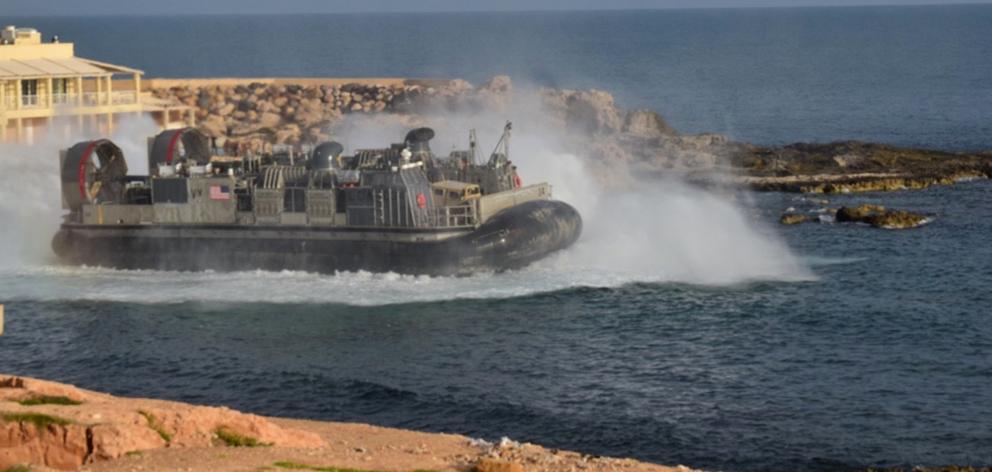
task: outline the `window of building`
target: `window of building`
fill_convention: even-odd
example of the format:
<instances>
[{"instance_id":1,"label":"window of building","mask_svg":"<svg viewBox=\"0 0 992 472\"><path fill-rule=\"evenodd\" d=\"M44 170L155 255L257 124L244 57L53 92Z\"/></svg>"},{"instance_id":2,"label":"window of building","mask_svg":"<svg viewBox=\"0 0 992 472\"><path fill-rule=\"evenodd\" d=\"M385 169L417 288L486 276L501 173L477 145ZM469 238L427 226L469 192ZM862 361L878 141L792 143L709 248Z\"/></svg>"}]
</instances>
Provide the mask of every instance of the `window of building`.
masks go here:
<instances>
[{"instance_id":1,"label":"window of building","mask_svg":"<svg viewBox=\"0 0 992 472\"><path fill-rule=\"evenodd\" d=\"M22 104L25 106L34 106L38 104L38 80L21 80L21 90Z\"/></svg>"},{"instance_id":2,"label":"window of building","mask_svg":"<svg viewBox=\"0 0 992 472\"><path fill-rule=\"evenodd\" d=\"M69 79L63 78L57 78L52 80L53 103L60 104L68 103Z\"/></svg>"}]
</instances>

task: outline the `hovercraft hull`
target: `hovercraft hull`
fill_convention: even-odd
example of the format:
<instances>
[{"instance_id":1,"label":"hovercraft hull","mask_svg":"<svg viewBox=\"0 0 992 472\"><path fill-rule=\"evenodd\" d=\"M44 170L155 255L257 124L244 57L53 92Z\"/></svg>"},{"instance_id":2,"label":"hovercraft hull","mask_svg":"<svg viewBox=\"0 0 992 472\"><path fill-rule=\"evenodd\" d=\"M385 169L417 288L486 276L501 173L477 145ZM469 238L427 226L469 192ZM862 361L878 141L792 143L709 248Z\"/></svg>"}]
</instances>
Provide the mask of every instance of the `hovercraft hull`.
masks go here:
<instances>
[{"instance_id":1,"label":"hovercraft hull","mask_svg":"<svg viewBox=\"0 0 992 472\"><path fill-rule=\"evenodd\" d=\"M563 202L548 200L526 202L500 212L475 229L356 228L352 227L232 225L98 225L64 224L53 240L53 249L62 261L72 264L129 269L242 271L247 270L287 270L329 273L344 271L394 272L406 274L456 275L521 268L573 244L581 234L582 222L577 210Z\"/></svg>"}]
</instances>

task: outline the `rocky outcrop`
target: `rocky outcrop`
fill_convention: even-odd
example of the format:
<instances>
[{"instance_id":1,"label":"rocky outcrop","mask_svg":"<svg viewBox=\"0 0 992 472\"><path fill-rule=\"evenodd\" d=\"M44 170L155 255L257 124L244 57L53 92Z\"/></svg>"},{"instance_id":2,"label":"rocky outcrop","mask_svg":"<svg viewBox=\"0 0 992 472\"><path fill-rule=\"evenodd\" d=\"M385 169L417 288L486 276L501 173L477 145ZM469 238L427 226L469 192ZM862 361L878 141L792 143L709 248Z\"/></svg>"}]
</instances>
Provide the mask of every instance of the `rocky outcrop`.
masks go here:
<instances>
[{"instance_id":1,"label":"rocky outcrop","mask_svg":"<svg viewBox=\"0 0 992 472\"><path fill-rule=\"evenodd\" d=\"M892 229L901 229L914 228L926 223L929 219L925 215L901 210L891 210L879 205L862 204L856 207L842 207L837 210L836 217L836 222L856 222L865 223L877 228Z\"/></svg>"},{"instance_id":2,"label":"rocky outcrop","mask_svg":"<svg viewBox=\"0 0 992 472\"><path fill-rule=\"evenodd\" d=\"M947 185L966 179L992 177L992 155L960 153L904 148L881 144L847 141L823 144L800 143L777 148L742 147L732 155L731 164L749 174L741 180L756 190L780 191L825 194L922 189L935 185Z\"/></svg>"},{"instance_id":3,"label":"rocky outcrop","mask_svg":"<svg viewBox=\"0 0 992 472\"><path fill-rule=\"evenodd\" d=\"M891 229L905 229L918 227L932 220L925 215L908 211L888 209L881 205L867 204L856 206L821 210L821 212L834 217L823 220L809 212L803 213L791 208L780 216L780 223L784 225L794 225L808 222L833 221L840 223L863 223L876 228Z\"/></svg>"},{"instance_id":4,"label":"rocky outcrop","mask_svg":"<svg viewBox=\"0 0 992 472\"><path fill-rule=\"evenodd\" d=\"M625 459L592 456L503 439L495 443L453 434L424 433L352 423L339 423L279 418L263 418L223 408L200 407L175 402L115 397L60 384L0 374L0 470L51 469L74 470L82 467L97 472L117 472L141 470L227 471L264 470L456 470L556 472L562 470L652 472L692 471L684 467L668 467Z\"/></svg>"},{"instance_id":5,"label":"rocky outcrop","mask_svg":"<svg viewBox=\"0 0 992 472\"><path fill-rule=\"evenodd\" d=\"M697 173L699 181L710 183L713 169L729 170L734 182L759 190L826 194L913 189L953 183L966 178L986 178L992 176L992 155L941 152L850 141L821 144L799 143L781 147L755 146L715 134L684 135L679 133L655 111L642 109L625 110L617 106L612 94L599 90L540 89L536 92L516 90L509 76L496 76L477 88L463 80L379 84L361 83L218 83L196 86L171 84L166 88L152 89L156 96L195 107L200 128L208 135L225 141L238 152L271 150L273 144L303 144L327 141L348 116L390 117L395 123L433 125L440 119L485 111L506 112L512 104L529 111L536 103L541 125L550 125L549 133L568 137L562 141L563 150L588 157L590 162L601 167L597 175L623 174L615 168L620 163L651 171L676 170Z\"/></svg>"},{"instance_id":6,"label":"rocky outcrop","mask_svg":"<svg viewBox=\"0 0 992 472\"><path fill-rule=\"evenodd\" d=\"M25 378L6 376L0 378L0 470L19 464L33 464L68 470L77 468L84 464L118 458L129 453L169 447L208 447L225 445L225 437L249 438L257 444L268 444L289 447L313 448L324 446L324 442L317 434L280 427L264 418L224 408L188 405L182 403L153 400L118 398L65 385Z\"/></svg>"}]
</instances>

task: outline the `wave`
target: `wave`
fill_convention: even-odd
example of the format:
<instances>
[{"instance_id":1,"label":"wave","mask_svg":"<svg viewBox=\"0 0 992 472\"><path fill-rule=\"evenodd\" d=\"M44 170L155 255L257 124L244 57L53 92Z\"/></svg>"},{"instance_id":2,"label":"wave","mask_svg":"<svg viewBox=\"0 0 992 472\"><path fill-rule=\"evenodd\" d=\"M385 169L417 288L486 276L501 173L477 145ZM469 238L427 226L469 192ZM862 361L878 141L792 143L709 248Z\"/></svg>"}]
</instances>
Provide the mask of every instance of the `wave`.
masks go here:
<instances>
[{"instance_id":1,"label":"wave","mask_svg":"<svg viewBox=\"0 0 992 472\"><path fill-rule=\"evenodd\" d=\"M521 270L499 273L482 273L465 277L439 277L404 275L393 273L347 272L333 274L319 274L299 271L187 272L149 270L118 270L105 268L45 265L0 269L0 301L103 301L148 304L168 304L190 302L251 303L329 303L359 306L368 306L467 299L513 298L577 288L614 288L637 283L683 283L687 282L661 272L653 274L606 270L572 264L566 252ZM808 281L810 277L757 276L737 283L756 281Z\"/></svg>"}]
</instances>

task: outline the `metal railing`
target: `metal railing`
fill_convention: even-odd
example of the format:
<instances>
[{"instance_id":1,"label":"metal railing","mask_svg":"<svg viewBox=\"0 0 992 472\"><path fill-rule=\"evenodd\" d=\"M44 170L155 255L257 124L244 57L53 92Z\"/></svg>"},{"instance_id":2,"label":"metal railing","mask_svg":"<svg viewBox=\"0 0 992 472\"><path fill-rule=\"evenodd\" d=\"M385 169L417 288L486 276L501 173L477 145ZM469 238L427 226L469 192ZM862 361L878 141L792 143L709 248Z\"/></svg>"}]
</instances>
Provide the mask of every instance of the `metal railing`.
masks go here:
<instances>
[{"instance_id":1,"label":"metal railing","mask_svg":"<svg viewBox=\"0 0 992 472\"><path fill-rule=\"evenodd\" d=\"M104 98L103 93L93 92L86 92L81 94L82 96L82 106L98 106L103 104Z\"/></svg>"},{"instance_id":2,"label":"metal railing","mask_svg":"<svg viewBox=\"0 0 992 472\"><path fill-rule=\"evenodd\" d=\"M108 105L123 105L139 103L139 94L134 91L117 91L110 94L110 103L107 102L107 94L99 92L85 92L80 94L72 93L52 93L51 102L53 106L67 105L74 106L79 102L83 107L90 107ZM5 95L0 102L0 108L11 110L19 108L39 108L48 106L47 97L36 94L29 95Z\"/></svg>"},{"instance_id":3,"label":"metal railing","mask_svg":"<svg viewBox=\"0 0 992 472\"><path fill-rule=\"evenodd\" d=\"M137 102L137 93L134 91L118 91L116 92L111 92L111 103L116 105L119 104L132 104Z\"/></svg>"},{"instance_id":4,"label":"metal railing","mask_svg":"<svg viewBox=\"0 0 992 472\"><path fill-rule=\"evenodd\" d=\"M67 93L53 93L52 96L52 104L57 105L74 104L74 96Z\"/></svg>"},{"instance_id":5,"label":"metal railing","mask_svg":"<svg viewBox=\"0 0 992 472\"><path fill-rule=\"evenodd\" d=\"M39 96L35 94L36 95L21 95L21 106L24 108L33 108L39 106Z\"/></svg>"},{"instance_id":6,"label":"metal railing","mask_svg":"<svg viewBox=\"0 0 992 472\"><path fill-rule=\"evenodd\" d=\"M476 225L478 221L476 207L474 204L440 207L436 208L437 212L436 225L439 227L471 227Z\"/></svg>"}]
</instances>

